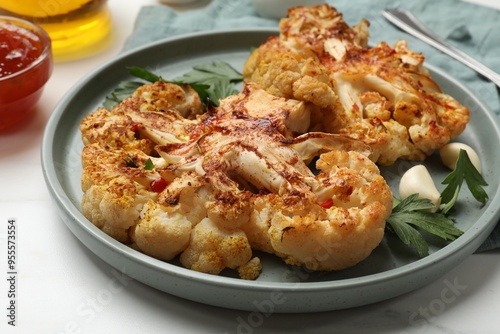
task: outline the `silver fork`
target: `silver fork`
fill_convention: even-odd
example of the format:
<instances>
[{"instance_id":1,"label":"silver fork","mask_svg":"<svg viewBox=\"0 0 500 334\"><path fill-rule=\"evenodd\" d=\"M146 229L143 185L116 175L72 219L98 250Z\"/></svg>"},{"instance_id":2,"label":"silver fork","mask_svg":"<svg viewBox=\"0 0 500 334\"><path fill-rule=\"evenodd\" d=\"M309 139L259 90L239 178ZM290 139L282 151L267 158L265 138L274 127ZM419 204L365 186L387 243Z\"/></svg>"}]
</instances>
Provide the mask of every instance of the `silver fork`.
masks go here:
<instances>
[{"instance_id":1,"label":"silver fork","mask_svg":"<svg viewBox=\"0 0 500 334\"><path fill-rule=\"evenodd\" d=\"M420 39L439 50L468 66L487 78L500 87L500 75L452 45L448 43L428 30L413 14L406 10L395 8L388 8L383 11L383 16L390 22L401 29L414 36Z\"/></svg>"}]
</instances>

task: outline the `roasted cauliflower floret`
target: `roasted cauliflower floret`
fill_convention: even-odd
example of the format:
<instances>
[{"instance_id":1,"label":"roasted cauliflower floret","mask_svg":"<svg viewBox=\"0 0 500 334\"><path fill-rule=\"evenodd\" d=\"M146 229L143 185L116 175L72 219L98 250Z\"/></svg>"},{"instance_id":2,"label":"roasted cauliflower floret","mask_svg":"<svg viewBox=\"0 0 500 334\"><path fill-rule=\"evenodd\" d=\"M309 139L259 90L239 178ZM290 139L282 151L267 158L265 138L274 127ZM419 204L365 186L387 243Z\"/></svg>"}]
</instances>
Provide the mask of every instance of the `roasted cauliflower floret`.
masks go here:
<instances>
[{"instance_id":1,"label":"roasted cauliflower floret","mask_svg":"<svg viewBox=\"0 0 500 334\"><path fill-rule=\"evenodd\" d=\"M156 200L157 194L151 191L149 184L155 179L159 177L158 173L129 165L136 164L139 159L144 159L145 153L140 154L135 151L130 154L123 149L112 151L100 147L96 144L85 146L82 152L83 171L82 176L82 189L84 193L82 199L82 211L85 216L98 227L114 238L122 242L128 242L129 238L128 233L129 228L135 225L139 219L140 213L144 204L151 199ZM136 155L136 160L131 156Z\"/></svg>"},{"instance_id":2,"label":"roasted cauliflower floret","mask_svg":"<svg viewBox=\"0 0 500 334\"><path fill-rule=\"evenodd\" d=\"M317 177L319 183L312 185L311 190L314 194L306 199L310 201L307 212L298 211L286 204L287 196L267 195L256 199L255 211L248 223L242 227L255 249L276 254L284 259L286 263L293 265L305 265L308 269L329 271L342 269L350 267L365 259L379 244L384 234L385 222L392 209L392 194L390 190L375 164L364 155L353 151L332 151L321 155L316 165L320 173Z\"/></svg>"},{"instance_id":3,"label":"roasted cauliflower floret","mask_svg":"<svg viewBox=\"0 0 500 334\"><path fill-rule=\"evenodd\" d=\"M89 115L81 122L80 127L84 144L88 144L97 143L101 146L106 146L111 148L136 149L147 152L152 152L155 143L145 138L140 140L136 139L137 126L135 122L126 114L118 110L112 112L104 108L99 108L97 111Z\"/></svg>"},{"instance_id":4,"label":"roasted cauliflower floret","mask_svg":"<svg viewBox=\"0 0 500 334\"><path fill-rule=\"evenodd\" d=\"M159 259L169 261L186 249L189 244L192 226L191 222L183 215L173 210L168 210L167 208L156 203L150 199L143 207L140 215L140 219L131 232L131 238L135 247L144 253Z\"/></svg>"},{"instance_id":5,"label":"roasted cauliflower floret","mask_svg":"<svg viewBox=\"0 0 500 334\"><path fill-rule=\"evenodd\" d=\"M279 208L272 202L276 202L274 193L263 196L258 196L253 199L253 211L248 222L240 227L246 234L253 249L269 253L273 253L275 252L268 233L273 216L279 212Z\"/></svg>"},{"instance_id":6,"label":"roasted cauliflower floret","mask_svg":"<svg viewBox=\"0 0 500 334\"><path fill-rule=\"evenodd\" d=\"M292 52L282 45L277 37L271 37L269 41L253 52L246 63L243 72L246 81L254 82L272 94L276 96L308 102L320 107L326 107L335 103L336 97L335 93L330 82L329 73L328 69L322 65L317 59L300 54Z\"/></svg>"},{"instance_id":7,"label":"roasted cauliflower floret","mask_svg":"<svg viewBox=\"0 0 500 334\"><path fill-rule=\"evenodd\" d=\"M280 20L280 35L271 38L254 51L245 64L243 73L246 81L253 81L276 96L284 96L313 104L319 108L312 111L310 130L343 134L368 144L372 150L372 158L381 165L391 165L398 159L422 160L461 133L469 120L469 110L449 95L443 93L424 66L424 56L409 49L405 41L397 41L393 47L382 41L370 49L367 44L369 22L363 19L356 27L349 27L335 8L325 4L312 7L298 7L288 10L288 17ZM314 75L301 76L304 64L314 64ZM308 89L308 94L297 93L294 89L295 82ZM317 95L329 96L320 103L317 99ZM318 82L327 87L319 88ZM305 82L313 84L308 86Z\"/></svg>"},{"instance_id":8,"label":"roasted cauliflower floret","mask_svg":"<svg viewBox=\"0 0 500 334\"><path fill-rule=\"evenodd\" d=\"M335 9L326 4L317 6L290 8L287 12L288 18L282 19L279 24L280 34L280 39L287 48L310 57L322 57L326 54L330 57L336 60L341 60L345 58L350 50L357 49L366 48L368 43L369 31L368 32L369 22L363 18L357 26L351 27L343 20L342 14Z\"/></svg>"},{"instance_id":9,"label":"roasted cauliflower floret","mask_svg":"<svg viewBox=\"0 0 500 334\"><path fill-rule=\"evenodd\" d=\"M355 57L342 63L332 64L332 75L335 79L339 104L335 108L338 119L337 124L330 124L328 131L342 133L362 140L370 144L379 157L378 164L389 165L399 158L414 160L422 160L436 149L440 148L463 131L469 120L469 110L451 97L441 92L439 88L422 65L423 60L420 54L414 54L403 45L399 45L396 51L384 42L370 49L358 52ZM378 111L373 113L373 99L366 99L366 94L375 93L379 95ZM387 119L389 112L391 117Z\"/></svg>"},{"instance_id":10,"label":"roasted cauliflower floret","mask_svg":"<svg viewBox=\"0 0 500 334\"><path fill-rule=\"evenodd\" d=\"M195 270L214 274L218 274L225 268L237 269L246 265L252 258L252 251L244 232L238 229L234 230L220 228L209 219L207 217L194 227L192 231L190 246L181 254L180 259L181 263L186 267ZM260 270L252 275L249 275L251 279L255 278L260 274Z\"/></svg>"},{"instance_id":11,"label":"roasted cauliflower floret","mask_svg":"<svg viewBox=\"0 0 500 334\"><path fill-rule=\"evenodd\" d=\"M203 218L207 217L207 210L205 205L211 198L211 192L208 186L208 182L201 176L194 172L186 172L181 174L177 177L173 178L170 172L164 170L159 173L166 179L171 181L159 195L158 203L166 207L177 207L178 212L184 216L194 225L201 221Z\"/></svg>"},{"instance_id":12,"label":"roasted cauliflower floret","mask_svg":"<svg viewBox=\"0 0 500 334\"><path fill-rule=\"evenodd\" d=\"M344 269L352 266L367 258L380 242L384 234L385 221L386 215L379 212L386 212L378 202L370 205L363 209L357 208L348 209L337 207L329 210L327 217L317 216L311 212L304 217L295 216L291 217L279 213L273 219L269 232L274 250L279 256L283 257L286 263L292 265L302 265L311 270L319 270L328 271Z\"/></svg>"},{"instance_id":13,"label":"roasted cauliflower floret","mask_svg":"<svg viewBox=\"0 0 500 334\"><path fill-rule=\"evenodd\" d=\"M146 102L141 105L142 111L173 111L185 118L193 118L197 115L202 113L204 109L203 105L196 91L190 85L180 85L159 81L154 83L141 86L134 92L133 96L143 98Z\"/></svg>"},{"instance_id":14,"label":"roasted cauliflower floret","mask_svg":"<svg viewBox=\"0 0 500 334\"><path fill-rule=\"evenodd\" d=\"M277 98L252 82L247 82L240 93L222 100L219 108L219 112L224 112L232 110L236 104L241 103L247 115L255 118L271 120L275 126L279 126L279 131L286 136L290 137L307 132L310 126L311 120L311 113L315 110L311 105L297 100L282 97Z\"/></svg>"},{"instance_id":15,"label":"roasted cauliflower floret","mask_svg":"<svg viewBox=\"0 0 500 334\"><path fill-rule=\"evenodd\" d=\"M154 194L142 189L138 189L132 181L124 176L117 173L113 173L108 184L104 185L91 185L85 192L82 198L82 211L86 218L87 218L103 231L114 238L122 242L129 242L128 234L129 228L133 226L138 222L143 205L151 199L154 199Z\"/></svg>"}]
</instances>

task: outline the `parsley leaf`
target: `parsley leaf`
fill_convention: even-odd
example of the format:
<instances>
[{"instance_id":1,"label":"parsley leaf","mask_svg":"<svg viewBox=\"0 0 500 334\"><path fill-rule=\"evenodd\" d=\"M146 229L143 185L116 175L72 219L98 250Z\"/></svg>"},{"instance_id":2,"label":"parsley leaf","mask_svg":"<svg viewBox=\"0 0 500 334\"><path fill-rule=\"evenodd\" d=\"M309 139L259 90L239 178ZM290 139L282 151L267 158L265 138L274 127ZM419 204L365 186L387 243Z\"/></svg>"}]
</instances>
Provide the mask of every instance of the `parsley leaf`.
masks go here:
<instances>
[{"instance_id":1,"label":"parsley leaf","mask_svg":"<svg viewBox=\"0 0 500 334\"><path fill-rule=\"evenodd\" d=\"M213 80L214 78L225 79L229 80L231 82L238 82L242 81L242 74L237 71L229 64L222 61L215 61L211 63L195 66L194 65L193 70L185 74L181 77L176 79L187 83L198 82L203 82Z\"/></svg>"},{"instance_id":2,"label":"parsley leaf","mask_svg":"<svg viewBox=\"0 0 500 334\"><path fill-rule=\"evenodd\" d=\"M215 106L219 106L219 100L239 92L235 88L235 84L243 81L242 74L237 71L230 65L222 61L215 61L208 64L204 64L193 67L193 69L182 76L170 81L167 80L143 68L135 66L127 67L128 72L132 75L136 77L152 83L162 81L179 85L189 85L197 92L201 99L206 105L211 104ZM124 99L130 96L139 87L145 83L134 81L124 81L111 93L106 96L103 106L110 110Z\"/></svg>"},{"instance_id":3,"label":"parsley leaf","mask_svg":"<svg viewBox=\"0 0 500 334\"><path fill-rule=\"evenodd\" d=\"M206 64L193 67L193 70L174 80L175 83L183 83L192 85L205 85L206 87L205 92L211 103L217 107L219 104L219 100L231 95L236 94L238 91L234 88L234 84L243 81L242 74L237 71L227 63L220 61L215 61L209 64ZM202 99L203 100L202 95L197 91Z\"/></svg>"},{"instance_id":4,"label":"parsley leaf","mask_svg":"<svg viewBox=\"0 0 500 334\"><path fill-rule=\"evenodd\" d=\"M202 82L204 82L204 91L205 92L201 93L197 91L201 99L206 101L207 99L215 106L219 106L219 100L225 97L238 93L228 79L222 78L212 78ZM193 84L189 84L193 87L194 89Z\"/></svg>"},{"instance_id":5,"label":"parsley leaf","mask_svg":"<svg viewBox=\"0 0 500 334\"><path fill-rule=\"evenodd\" d=\"M131 75L153 83L158 81L162 81L162 78L151 72L143 68L135 66L131 66L126 68Z\"/></svg>"},{"instance_id":6,"label":"parsley leaf","mask_svg":"<svg viewBox=\"0 0 500 334\"><path fill-rule=\"evenodd\" d=\"M151 159L152 158L148 158L145 163L144 169L147 170L153 170L154 168L154 164Z\"/></svg>"},{"instance_id":7,"label":"parsley leaf","mask_svg":"<svg viewBox=\"0 0 500 334\"><path fill-rule=\"evenodd\" d=\"M441 199L444 204L442 208L442 212L447 213L452 208L458 197L458 194L465 179L465 181L474 198L483 204L485 204L488 199L488 195L482 187L488 185L480 173L471 162L467 153L465 150L461 149L459 155L455 168L445 179L442 183L447 185L441 194Z\"/></svg>"},{"instance_id":8,"label":"parsley leaf","mask_svg":"<svg viewBox=\"0 0 500 334\"><path fill-rule=\"evenodd\" d=\"M464 233L461 230L455 227L453 220L442 213L425 211L435 206L427 199L418 199L418 194L414 194L400 201L395 198L395 205L390 216L387 221L389 229L395 233L405 244L415 249L420 257L426 257L429 253L428 244L417 228L424 230L445 240L454 240Z\"/></svg>"},{"instance_id":9,"label":"parsley leaf","mask_svg":"<svg viewBox=\"0 0 500 334\"><path fill-rule=\"evenodd\" d=\"M452 209L456 202L464 180L475 199L484 205L488 199L488 195L482 187L488 185L480 173L471 162L466 151L461 148L455 168L445 179L441 184L447 184L446 188L441 192L441 200L442 204L439 212L434 213L427 211L434 206L429 200L423 199L418 199L418 194L412 195L401 201L395 199L395 205L391 214L387 221L389 230L393 231L405 244L414 248L421 257L428 255L428 246L424 238L415 227L422 229L445 240L454 240L464 233L461 230L455 227L451 218L447 217L447 213Z\"/></svg>"}]
</instances>

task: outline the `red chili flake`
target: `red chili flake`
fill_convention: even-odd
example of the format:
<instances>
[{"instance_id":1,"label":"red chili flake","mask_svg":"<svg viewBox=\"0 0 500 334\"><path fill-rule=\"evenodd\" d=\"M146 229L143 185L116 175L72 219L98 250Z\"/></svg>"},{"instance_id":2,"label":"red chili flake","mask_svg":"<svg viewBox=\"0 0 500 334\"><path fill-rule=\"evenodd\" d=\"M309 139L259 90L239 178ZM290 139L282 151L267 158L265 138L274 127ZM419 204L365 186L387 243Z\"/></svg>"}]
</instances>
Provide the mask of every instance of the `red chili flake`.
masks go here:
<instances>
[{"instance_id":1,"label":"red chili flake","mask_svg":"<svg viewBox=\"0 0 500 334\"><path fill-rule=\"evenodd\" d=\"M334 200L330 198L320 204L321 207L327 209L332 207L334 203L333 201Z\"/></svg>"},{"instance_id":2,"label":"red chili flake","mask_svg":"<svg viewBox=\"0 0 500 334\"><path fill-rule=\"evenodd\" d=\"M134 132L134 138L138 140L139 138L140 140L139 124L137 123L133 123L131 127L132 132Z\"/></svg>"},{"instance_id":3,"label":"red chili flake","mask_svg":"<svg viewBox=\"0 0 500 334\"><path fill-rule=\"evenodd\" d=\"M198 138L201 134L201 130L197 129L193 131L190 135L190 140L192 140Z\"/></svg>"},{"instance_id":4,"label":"red chili flake","mask_svg":"<svg viewBox=\"0 0 500 334\"><path fill-rule=\"evenodd\" d=\"M150 186L151 186L152 191L159 193L163 191L166 187L169 184L164 179L160 177L151 182Z\"/></svg>"},{"instance_id":5,"label":"red chili flake","mask_svg":"<svg viewBox=\"0 0 500 334\"><path fill-rule=\"evenodd\" d=\"M355 111L359 111L359 106L355 103L354 102L353 106L352 106Z\"/></svg>"}]
</instances>

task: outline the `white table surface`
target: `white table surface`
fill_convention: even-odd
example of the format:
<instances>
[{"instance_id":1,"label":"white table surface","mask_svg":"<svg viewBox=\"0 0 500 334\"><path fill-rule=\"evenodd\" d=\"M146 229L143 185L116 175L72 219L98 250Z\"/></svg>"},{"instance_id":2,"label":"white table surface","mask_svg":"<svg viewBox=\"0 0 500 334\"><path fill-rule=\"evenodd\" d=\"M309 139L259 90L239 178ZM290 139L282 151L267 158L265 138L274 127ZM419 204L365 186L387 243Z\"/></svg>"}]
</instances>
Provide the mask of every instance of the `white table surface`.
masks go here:
<instances>
[{"instance_id":1,"label":"white table surface","mask_svg":"<svg viewBox=\"0 0 500 334\"><path fill-rule=\"evenodd\" d=\"M40 161L40 146L45 123L59 100L85 74L118 54L126 38L132 30L134 19L142 5L157 4L158 0L109 0L113 16L113 43L104 53L82 60L56 64L38 107L36 118L14 133L0 134L0 257L0 333L254 333L500 333L500 271L499 250L472 255L452 271L428 285L413 292L380 303L348 310L311 314L299 314L291 315L273 314L268 317L252 320L250 312L227 310L188 301L161 292L120 275L81 244L57 215L43 180ZM7 324L8 288L6 264L7 260L7 220L14 217L18 225L18 257L17 316L15 329ZM498 0L473 0L478 3L500 8ZM253 322L254 326L242 326Z\"/></svg>"}]
</instances>

